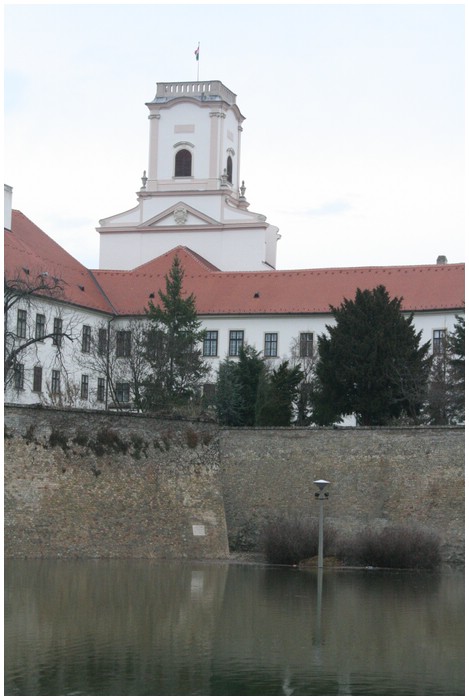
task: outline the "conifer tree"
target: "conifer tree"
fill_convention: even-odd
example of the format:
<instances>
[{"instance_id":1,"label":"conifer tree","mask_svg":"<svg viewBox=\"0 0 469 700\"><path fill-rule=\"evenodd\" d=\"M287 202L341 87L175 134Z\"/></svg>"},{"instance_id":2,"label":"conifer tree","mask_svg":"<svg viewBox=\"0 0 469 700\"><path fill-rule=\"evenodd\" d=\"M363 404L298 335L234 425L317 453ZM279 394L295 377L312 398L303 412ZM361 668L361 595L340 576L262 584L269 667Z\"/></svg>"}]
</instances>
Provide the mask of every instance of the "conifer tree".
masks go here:
<instances>
[{"instance_id":1,"label":"conifer tree","mask_svg":"<svg viewBox=\"0 0 469 700\"><path fill-rule=\"evenodd\" d=\"M261 376L265 371L265 364L259 353L252 347L248 345L240 348L239 359L237 365L237 375L240 386L241 399L242 403L241 420L241 424L247 426L254 426L256 421L256 405L259 383Z\"/></svg>"},{"instance_id":2,"label":"conifer tree","mask_svg":"<svg viewBox=\"0 0 469 700\"><path fill-rule=\"evenodd\" d=\"M321 335L318 339L318 362L316 367L317 383L314 399L314 420L320 424L330 424L341 419L343 415L354 414L359 425L385 425L405 415L416 422L424 400L430 365L428 356L429 343L420 346L422 332L416 333L412 315L404 316L401 307L402 300L397 298L391 299L385 287L381 285L371 291L357 289L354 300L345 300L338 308L330 307L336 324L326 326L329 336Z\"/></svg>"},{"instance_id":3,"label":"conifer tree","mask_svg":"<svg viewBox=\"0 0 469 700\"><path fill-rule=\"evenodd\" d=\"M218 371L216 390L216 408L219 422L224 425L231 426L241 426L243 418L243 400L241 394L241 385L238 376L238 365L232 360L227 359L220 363Z\"/></svg>"},{"instance_id":4,"label":"conifer tree","mask_svg":"<svg viewBox=\"0 0 469 700\"><path fill-rule=\"evenodd\" d=\"M298 364L290 368L288 361L283 361L277 369L262 374L259 382L256 406L256 426L288 426L292 424L293 416L294 402L298 399L300 382L303 378L303 374Z\"/></svg>"},{"instance_id":5,"label":"conifer tree","mask_svg":"<svg viewBox=\"0 0 469 700\"><path fill-rule=\"evenodd\" d=\"M144 354L150 368L144 391L146 407L151 409L163 407L167 408L185 403L197 395L208 368L203 361L200 346L204 333L198 320L194 294L183 297L183 287L184 271L178 256L176 255L169 273L165 277L166 289L157 291L160 301L157 306L151 300L146 312L150 325L144 345Z\"/></svg>"},{"instance_id":6,"label":"conifer tree","mask_svg":"<svg viewBox=\"0 0 469 700\"><path fill-rule=\"evenodd\" d=\"M265 370L264 362L257 351L251 345L241 346L237 361L228 359L221 363L218 374L217 389L217 409L220 422L227 425L248 426L254 426L256 418L256 405L259 383Z\"/></svg>"},{"instance_id":7,"label":"conifer tree","mask_svg":"<svg viewBox=\"0 0 469 700\"><path fill-rule=\"evenodd\" d=\"M450 361L450 379L452 387L451 408L452 418L457 422L464 422L465 418L465 318L461 316L456 316L457 321L454 330L449 336L449 349L451 354Z\"/></svg>"}]
</instances>

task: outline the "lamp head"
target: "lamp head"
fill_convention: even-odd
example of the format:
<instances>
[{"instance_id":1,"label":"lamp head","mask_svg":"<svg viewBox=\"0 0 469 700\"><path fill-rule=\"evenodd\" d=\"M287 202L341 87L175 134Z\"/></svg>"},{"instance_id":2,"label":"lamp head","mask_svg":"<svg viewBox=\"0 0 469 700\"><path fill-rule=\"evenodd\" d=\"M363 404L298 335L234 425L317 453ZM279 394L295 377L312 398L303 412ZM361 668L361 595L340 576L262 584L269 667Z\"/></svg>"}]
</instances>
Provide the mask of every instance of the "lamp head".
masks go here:
<instances>
[{"instance_id":1,"label":"lamp head","mask_svg":"<svg viewBox=\"0 0 469 700\"><path fill-rule=\"evenodd\" d=\"M316 484L320 491L321 493L324 489L324 488L330 484L330 482L322 479L320 479L313 482Z\"/></svg>"}]
</instances>

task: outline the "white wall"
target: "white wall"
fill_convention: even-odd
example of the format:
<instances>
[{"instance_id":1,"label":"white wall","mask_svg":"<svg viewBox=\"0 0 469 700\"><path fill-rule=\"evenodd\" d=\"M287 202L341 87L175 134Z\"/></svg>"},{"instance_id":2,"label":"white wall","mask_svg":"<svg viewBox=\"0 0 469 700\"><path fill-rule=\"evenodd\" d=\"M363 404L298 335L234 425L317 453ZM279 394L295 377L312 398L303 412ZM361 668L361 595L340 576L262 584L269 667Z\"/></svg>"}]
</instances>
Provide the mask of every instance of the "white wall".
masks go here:
<instances>
[{"instance_id":1,"label":"white wall","mask_svg":"<svg viewBox=\"0 0 469 700\"><path fill-rule=\"evenodd\" d=\"M94 364L92 354L82 352L82 325L92 326L93 341L96 345L98 328L107 327L111 317L106 315L68 306L59 302L49 302L41 300L31 300L29 304L21 303L11 311L7 323L7 329L16 330L17 308L27 309L28 325L28 338L34 334L36 313L44 313L46 317L46 333L52 332L54 316L63 318L63 331L72 336L73 340L64 338L59 353L50 339L35 343L23 354L19 361L25 365L24 389L17 391L11 383L5 390L5 401L9 403L58 405L57 397L52 396L50 390L52 370L59 370L61 374L62 405L104 409L106 404L97 401L96 393L98 376L105 376L103 372L96 371L89 366ZM326 334L326 325L334 322L330 315L318 315L288 316L213 316L200 318L203 330L218 330L218 354L216 358L204 358L212 368L208 382L215 382L218 366L228 355L230 330L244 330L244 341L263 354L265 333L278 333L278 357L271 360L274 365L291 357L293 345L298 342L300 333L304 332L313 333L316 341L319 334ZM414 322L415 330L423 330L422 343L432 339L434 330L445 329L452 333L456 321L455 314L441 312L415 313ZM114 361L115 381L130 381L128 362L124 360ZM33 392L33 369L36 364L43 367L43 389L41 393ZM118 318L112 321L112 328L116 330L129 328L128 324L142 323L135 319ZM80 399L81 378L85 373L89 378L89 396L87 400Z\"/></svg>"}]
</instances>

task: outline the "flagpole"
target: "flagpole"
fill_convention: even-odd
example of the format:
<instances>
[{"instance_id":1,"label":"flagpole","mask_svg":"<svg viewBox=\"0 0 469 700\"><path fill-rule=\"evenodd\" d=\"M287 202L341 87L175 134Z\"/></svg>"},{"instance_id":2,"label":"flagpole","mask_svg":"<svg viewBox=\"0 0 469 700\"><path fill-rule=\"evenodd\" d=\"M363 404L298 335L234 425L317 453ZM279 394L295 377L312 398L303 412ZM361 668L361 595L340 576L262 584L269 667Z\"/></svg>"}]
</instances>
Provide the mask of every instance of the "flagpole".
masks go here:
<instances>
[{"instance_id":1,"label":"flagpole","mask_svg":"<svg viewBox=\"0 0 469 700\"><path fill-rule=\"evenodd\" d=\"M199 74L200 56L200 42L198 42L197 57L197 82L199 82Z\"/></svg>"}]
</instances>

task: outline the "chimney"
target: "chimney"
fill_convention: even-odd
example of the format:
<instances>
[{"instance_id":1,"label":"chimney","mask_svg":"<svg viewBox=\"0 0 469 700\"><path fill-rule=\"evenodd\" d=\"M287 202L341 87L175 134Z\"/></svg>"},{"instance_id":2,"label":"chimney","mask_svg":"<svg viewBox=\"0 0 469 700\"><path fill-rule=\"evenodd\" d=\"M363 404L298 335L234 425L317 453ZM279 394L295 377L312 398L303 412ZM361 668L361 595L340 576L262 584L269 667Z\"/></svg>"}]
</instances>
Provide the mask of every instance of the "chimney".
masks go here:
<instances>
[{"instance_id":1,"label":"chimney","mask_svg":"<svg viewBox=\"0 0 469 700\"><path fill-rule=\"evenodd\" d=\"M448 262L447 257L443 255L439 255L437 258L436 264L439 265L446 265Z\"/></svg>"},{"instance_id":2,"label":"chimney","mask_svg":"<svg viewBox=\"0 0 469 700\"><path fill-rule=\"evenodd\" d=\"M12 187L8 185L4 184L4 228L11 230L12 222Z\"/></svg>"}]
</instances>

